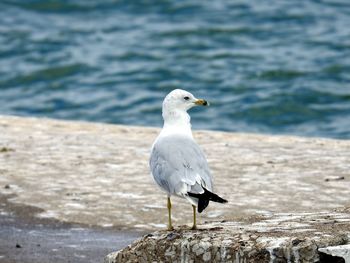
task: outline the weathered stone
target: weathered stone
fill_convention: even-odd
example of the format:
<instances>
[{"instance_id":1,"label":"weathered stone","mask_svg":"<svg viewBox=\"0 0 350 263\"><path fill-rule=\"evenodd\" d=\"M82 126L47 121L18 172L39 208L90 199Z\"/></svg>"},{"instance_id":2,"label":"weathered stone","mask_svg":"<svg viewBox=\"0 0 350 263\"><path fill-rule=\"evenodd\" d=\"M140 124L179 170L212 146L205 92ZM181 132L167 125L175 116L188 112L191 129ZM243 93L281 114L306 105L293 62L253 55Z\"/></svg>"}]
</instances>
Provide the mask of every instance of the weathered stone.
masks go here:
<instances>
[{"instance_id":1,"label":"weathered stone","mask_svg":"<svg viewBox=\"0 0 350 263\"><path fill-rule=\"evenodd\" d=\"M204 253L203 257L203 261L206 262L210 261L211 259L211 255L210 251L208 251Z\"/></svg>"},{"instance_id":2,"label":"weathered stone","mask_svg":"<svg viewBox=\"0 0 350 263\"><path fill-rule=\"evenodd\" d=\"M319 261L319 248L342 244L349 242L350 234L350 213L345 210L339 210L326 213L295 213L288 216L284 214L270 214L262 215L258 218L248 218L240 221L212 222L205 225L200 225L198 230L194 231L187 228L172 231L180 237L174 242L169 242L166 238L168 232L162 231L152 233L156 244L154 247L160 257L165 259L165 262L171 262L172 258L168 251L177 251L176 258L182 262L220 262L228 262L232 259L236 262L262 263L267 262L277 263L288 262L299 262L310 263ZM118 261L119 254L123 254L123 260L136 253L143 246L142 252L154 254L147 245L148 238L144 237L125 249L108 256L106 262L130 262L128 261ZM219 224L223 228L219 231L215 230ZM325 220L332 222L331 224L324 224ZM268 224L272 222L279 222L279 224ZM116 261L107 261L114 257ZM163 251L158 249L164 247Z\"/></svg>"},{"instance_id":3,"label":"weathered stone","mask_svg":"<svg viewBox=\"0 0 350 263\"><path fill-rule=\"evenodd\" d=\"M345 261L345 263L350 263L350 244L347 245L333 246L323 248L319 248L319 251L336 257L340 257L344 259Z\"/></svg>"}]
</instances>

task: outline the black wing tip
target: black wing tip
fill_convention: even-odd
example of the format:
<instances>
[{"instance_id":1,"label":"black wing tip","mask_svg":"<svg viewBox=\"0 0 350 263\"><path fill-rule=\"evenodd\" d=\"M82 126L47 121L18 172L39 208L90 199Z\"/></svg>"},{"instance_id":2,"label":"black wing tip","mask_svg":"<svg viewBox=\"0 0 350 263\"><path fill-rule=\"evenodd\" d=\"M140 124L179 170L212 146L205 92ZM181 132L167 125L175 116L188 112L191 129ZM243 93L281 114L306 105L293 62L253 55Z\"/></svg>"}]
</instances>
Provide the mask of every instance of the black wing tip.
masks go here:
<instances>
[{"instance_id":1,"label":"black wing tip","mask_svg":"<svg viewBox=\"0 0 350 263\"><path fill-rule=\"evenodd\" d=\"M200 213L208 206L209 202L209 200L207 199L199 199L198 204L197 210L199 214Z\"/></svg>"},{"instance_id":2,"label":"black wing tip","mask_svg":"<svg viewBox=\"0 0 350 263\"><path fill-rule=\"evenodd\" d=\"M225 204L229 202L228 201L224 199L220 200L215 200L214 202Z\"/></svg>"},{"instance_id":3,"label":"black wing tip","mask_svg":"<svg viewBox=\"0 0 350 263\"><path fill-rule=\"evenodd\" d=\"M219 203L228 203L228 200L221 198L223 200Z\"/></svg>"},{"instance_id":4,"label":"black wing tip","mask_svg":"<svg viewBox=\"0 0 350 263\"><path fill-rule=\"evenodd\" d=\"M198 198L198 205L197 209L200 214L208 205L210 200L211 201L221 203L227 203L228 201L211 192L204 188L204 193L200 194L192 193L188 192L188 195L192 197Z\"/></svg>"},{"instance_id":5,"label":"black wing tip","mask_svg":"<svg viewBox=\"0 0 350 263\"><path fill-rule=\"evenodd\" d=\"M216 194L211 192L204 188L205 193L204 194L208 197L210 201L212 201L220 203L225 203L229 202L225 199L224 199Z\"/></svg>"}]
</instances>

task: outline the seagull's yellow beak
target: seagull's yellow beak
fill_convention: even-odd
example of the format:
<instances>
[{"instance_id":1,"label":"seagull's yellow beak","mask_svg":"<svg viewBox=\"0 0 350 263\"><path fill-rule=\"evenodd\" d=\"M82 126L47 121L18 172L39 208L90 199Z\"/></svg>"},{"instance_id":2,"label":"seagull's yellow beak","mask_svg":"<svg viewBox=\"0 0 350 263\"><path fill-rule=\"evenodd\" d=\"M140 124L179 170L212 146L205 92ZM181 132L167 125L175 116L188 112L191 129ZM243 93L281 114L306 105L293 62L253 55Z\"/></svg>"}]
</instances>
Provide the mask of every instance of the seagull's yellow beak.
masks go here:
<instances>
[{"instance_id":1,"label":"seagull's yellow beak","mask_svg":"<svg viewBox=\"0 0 350 263\"><path fill-rule=\"evenodd\" d=\"M202 99L197 99L194 103L197 105L205 106L209 106L209 104L206 100Z\"/></svg>"}]
</instances>

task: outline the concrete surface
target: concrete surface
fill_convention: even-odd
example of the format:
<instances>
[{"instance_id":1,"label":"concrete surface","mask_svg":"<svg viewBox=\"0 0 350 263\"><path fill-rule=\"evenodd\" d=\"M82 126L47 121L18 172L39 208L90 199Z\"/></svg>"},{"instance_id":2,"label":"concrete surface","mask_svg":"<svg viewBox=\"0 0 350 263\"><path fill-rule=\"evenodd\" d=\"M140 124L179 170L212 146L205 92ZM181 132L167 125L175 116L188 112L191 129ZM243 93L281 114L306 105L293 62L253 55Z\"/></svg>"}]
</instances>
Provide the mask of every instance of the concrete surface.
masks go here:
<instances>
[{"instance_id":1,"label":"concrete surface","mask_svg":"<svg viewBox=\"0 0 350 263\"><path fill-rule=\"evenodd\" d=\"M53 242L63 236L61 253L57 252L56 262L60 262L62 254L71 253L68 259L77 262L92 258L107 252L108 243L118 249L118 242L125 237L126 244L142 233L136 231L164 230L167 221L166 198L153 182L148 169L148 159L151 146L160 129L43 119L0 116L0 195L6 199L7 209L1 201L0 219L3 223L0 228L0 262L16 262L17 251L23 251L37 262L45 262L55 246ZM153 255L162 255L164 262L177 256L189 263L195 257L196 262L221 261L228 262L234 255L237 263L253 259L258 262L307 262L311 260L323 262L345 262L325 253L319 253L317 249L347 244L349 236L350 176L350 141L314 138L231 133L208 131L195 131L194 136L206 154L213 174L216 192L230 202L226 205L212 204L197 219L202 229L195 232L186 229L192 222L192 210L190 205L182 199L173 198L173 223L176 230L171 233L160 231L147 235L130 247L118 253L114 252L105 260L113 262L126 255L132 255L138 260L147 260L148 255L142 254L146 246L161 248ZM82 254L77 244L91 237L102 242L103 247L91 242L86 248L94 252L78 259ZM19 216L12 217L7 208L23 207ZM26 246L35 243L36 238L44 248ZM29 218L34 224L20 223ZM18 238L24 240L23 245L14 241ZM38 222L49 222L42 228ZM55 229L53 222L58 222L60 227ZM39 249L42 254L40 258L36 253ZM35 235L26 235L27 230Z\"/></svg>"},{"instance_id":2,"label":"concrete surface","mask_svg":"<svg viewBox=\"0 0 350 263\"><path fill-rule=\"evenodd\" d=\"M61 221L127 229L163 229L167 221L166 198L153 182L148 169L148 159L151 145L160 130L155 128L135 127L29 118L0 116L0 194L13 194L11 202L33 206L43 210L35 216L43 218L54 218ZM328 211L336 208L350 205L350 141L325 139L202 131L193 134L206 153L213 175L216 192L230 202L225 205L211 203L206 211L198 217L198 223L211 220L225 220L271 212L305 212ZM191 205L181 199L173 198L173 225L191 224L192 216Z\"/></svg>"}]
</instances>

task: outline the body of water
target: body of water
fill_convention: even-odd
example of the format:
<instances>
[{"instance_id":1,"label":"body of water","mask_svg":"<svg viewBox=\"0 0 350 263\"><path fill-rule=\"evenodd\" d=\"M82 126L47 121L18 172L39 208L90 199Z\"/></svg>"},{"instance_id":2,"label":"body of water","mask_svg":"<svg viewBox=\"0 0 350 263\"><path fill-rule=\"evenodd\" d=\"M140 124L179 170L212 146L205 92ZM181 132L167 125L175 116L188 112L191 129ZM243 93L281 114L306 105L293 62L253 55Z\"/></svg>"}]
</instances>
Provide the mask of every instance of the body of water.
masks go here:
<instances>
[{"instance_id":1,"label":"body of water","mask_svg":"<svg viewBox=\"0 0 350 263\"><path fill-rule=\"evenodd\" d=\"M178 0L140 1L118 0L2 0L0 6L0 114L8 114L138 125L162 126L161 103L164 96L173 89L182 88L211 101L212 107L192 110L193 128L231 131L330 137L345 139L350 139L350 0L314 0L232 1L216 0L210 1L194 0L184 1Z\"/></svg>"}]
</instances>

